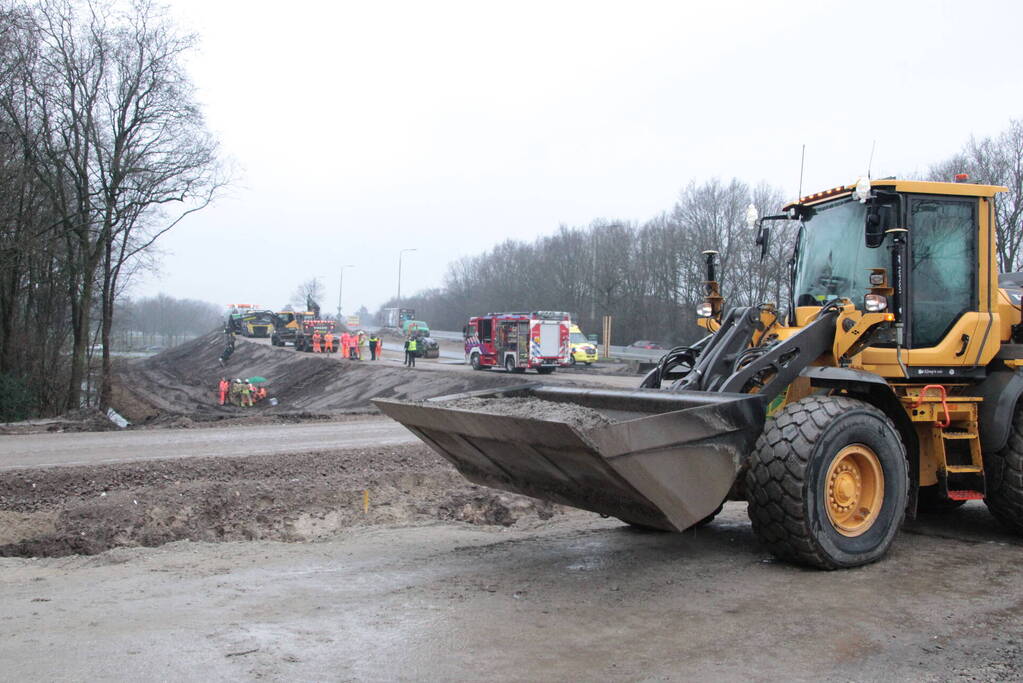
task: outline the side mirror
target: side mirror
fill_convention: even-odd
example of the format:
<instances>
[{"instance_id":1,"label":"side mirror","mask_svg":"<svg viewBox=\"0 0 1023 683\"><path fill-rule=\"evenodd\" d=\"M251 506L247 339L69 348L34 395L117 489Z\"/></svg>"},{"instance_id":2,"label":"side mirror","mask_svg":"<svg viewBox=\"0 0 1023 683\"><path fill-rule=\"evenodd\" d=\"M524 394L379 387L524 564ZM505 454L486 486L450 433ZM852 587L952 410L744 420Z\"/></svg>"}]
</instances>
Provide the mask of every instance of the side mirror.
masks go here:
<instances>
[{"instance_id":1,"label":"side mirror","mask_svg":"<svg viewBox=\"0 0 1023 683\"><path fill-rule=\"evenodd\" d=\"M867 248L878 248L883 244L886 232L892 223L893 209L892 205L871 205L867 212L865 222L865 244Z\"/></svg>"}]
</instances>

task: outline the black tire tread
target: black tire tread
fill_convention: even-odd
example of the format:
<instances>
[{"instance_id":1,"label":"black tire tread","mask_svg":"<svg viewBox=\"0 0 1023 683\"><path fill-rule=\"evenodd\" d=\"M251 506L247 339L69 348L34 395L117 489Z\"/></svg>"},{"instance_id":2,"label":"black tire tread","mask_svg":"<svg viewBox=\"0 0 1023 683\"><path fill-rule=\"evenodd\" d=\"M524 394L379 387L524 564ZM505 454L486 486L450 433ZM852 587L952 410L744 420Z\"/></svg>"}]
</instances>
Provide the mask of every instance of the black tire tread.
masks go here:
<instances>
[{"instance_id":1,"label":"black tire tread","mask_svg":"<svg viewBox=\"0 0 1023 683\"><path fill-rule=\"evenodd\" d=\"M881 411L861 401L844 397L812 396L786 406L775 418L769 419L754 448L746 478L746 490L749 501L748 512L755 534L774 556L784 560L825 569L839 568L815 546L809 520L804 511L805 488L810 457L819 438L835 418L854 410L863 410L873 413L887 422L895 432L894 425Z\"/></svg>"},{"instance_id":2,"label":"black tire tread","mask_svg":"<svg viewBox=\"0 0 1023 683\"><path fill-rule=\"evenodd\" d=\"M1005 447L996 453L984 453L984 464L986 480L986 495L985 502L992 515L1006 527L1018 534L1023 534L1023 404L1017 405L1010 428L1009 438Z\"/></svg>"}]
</instances>

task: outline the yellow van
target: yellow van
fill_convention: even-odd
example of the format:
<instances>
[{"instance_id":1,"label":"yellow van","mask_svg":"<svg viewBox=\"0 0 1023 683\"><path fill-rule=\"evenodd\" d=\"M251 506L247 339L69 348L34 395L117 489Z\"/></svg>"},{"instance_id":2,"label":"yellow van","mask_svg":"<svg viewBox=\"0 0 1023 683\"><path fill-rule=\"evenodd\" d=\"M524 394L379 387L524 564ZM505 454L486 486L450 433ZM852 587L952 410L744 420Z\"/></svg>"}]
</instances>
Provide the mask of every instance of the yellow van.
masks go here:
<instances>
[{"instance_id":1,"label":"yellow van","mask_svg":"<svg viewBox=\"0 0 1023 683\"><path fill-rule=\"evenodd\" d=\"M570 365L575 365L578 363L583 363L588 366L597 360L597 349L596 344L588 340L577 325L572 324L570 328Z\"/></svg>"}]
</instances>

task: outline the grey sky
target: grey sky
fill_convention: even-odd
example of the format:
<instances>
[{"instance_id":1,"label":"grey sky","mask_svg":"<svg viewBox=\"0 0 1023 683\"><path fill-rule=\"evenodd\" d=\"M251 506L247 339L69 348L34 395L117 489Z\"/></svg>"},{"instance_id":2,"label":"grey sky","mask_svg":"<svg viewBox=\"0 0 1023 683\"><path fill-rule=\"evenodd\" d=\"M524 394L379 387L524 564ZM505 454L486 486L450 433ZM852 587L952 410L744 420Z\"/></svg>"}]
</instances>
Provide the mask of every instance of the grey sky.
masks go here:
<instances>
[{"instance_id":1,"label":"grey sky","mask_svg":"<svg viewBox=\"0 0 1023 683\"><path fill-rule=\"evenodd\" d=\"M325 310L336 310L339 264L356 264L344 274L344 312L365 304L372 310L395 293L399 248L415 247L404 259L402 293L439 285L447 262L509 238L526 239L601 217L641 221L669 208L686 182L735 176L752 183L767 181L796 196L801 144L808 145L804 191L844 184L864 172L875 139L874 176L919 170L957 150L970 135L992 135L1023 114L1020 38L1023 4L1016 2L514 2L254 2L171 0L174 14L203 41L189 64L211 127L238 168L236 183L216 205L188 219L162 240L162 272L136 285L133 295L170 294L222 303L245 302L282 307L300 282L316 275L326 286Z\"/></svg>"}]
</instances>

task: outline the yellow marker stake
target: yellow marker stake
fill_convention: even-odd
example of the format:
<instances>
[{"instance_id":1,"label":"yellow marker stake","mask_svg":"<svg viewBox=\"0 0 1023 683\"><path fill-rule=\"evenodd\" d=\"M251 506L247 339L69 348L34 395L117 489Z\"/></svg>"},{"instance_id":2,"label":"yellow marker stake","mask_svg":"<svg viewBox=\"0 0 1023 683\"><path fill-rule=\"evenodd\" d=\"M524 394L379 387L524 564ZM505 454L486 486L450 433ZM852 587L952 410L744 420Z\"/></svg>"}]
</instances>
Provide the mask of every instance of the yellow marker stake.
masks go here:
<instances>
[{"instance_id":1,"label":"yellow marker stake","mask_svg":"<svg viewBox=\"0 0 1023 683\"><path fill-rule=\"evenodd\" d=\"M369 502L369 494L368 490L364 490L363 497L363 502L364 514L368 514Z\"/></svg>"}]
</instances>

